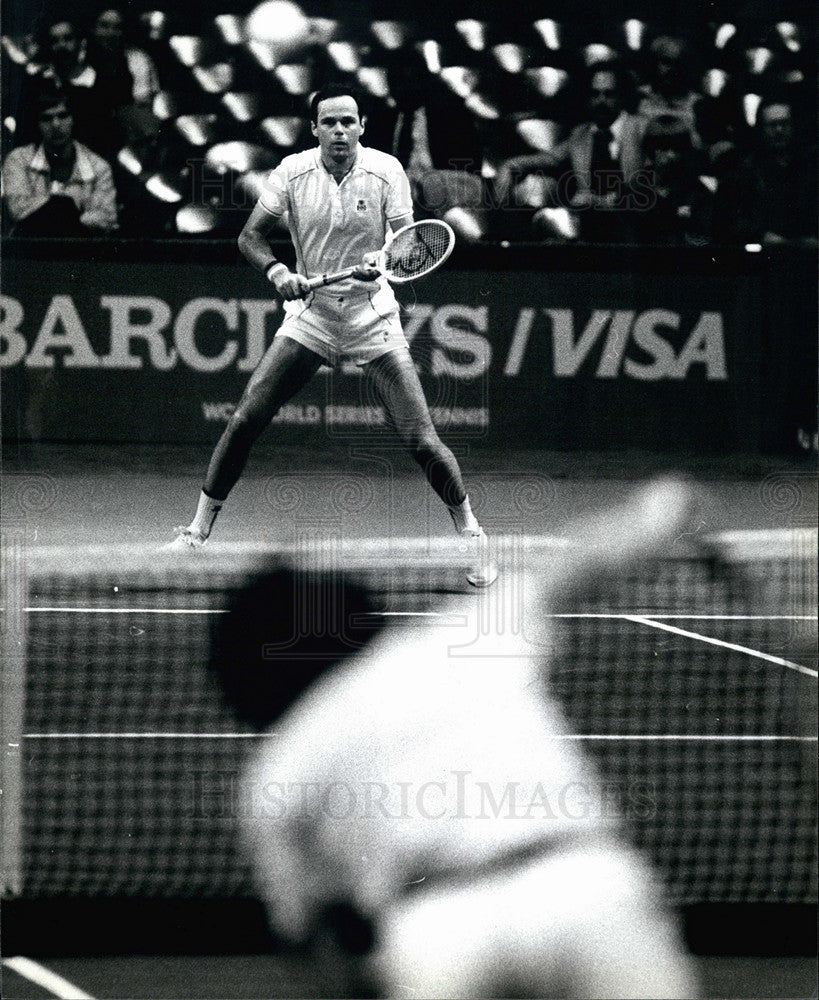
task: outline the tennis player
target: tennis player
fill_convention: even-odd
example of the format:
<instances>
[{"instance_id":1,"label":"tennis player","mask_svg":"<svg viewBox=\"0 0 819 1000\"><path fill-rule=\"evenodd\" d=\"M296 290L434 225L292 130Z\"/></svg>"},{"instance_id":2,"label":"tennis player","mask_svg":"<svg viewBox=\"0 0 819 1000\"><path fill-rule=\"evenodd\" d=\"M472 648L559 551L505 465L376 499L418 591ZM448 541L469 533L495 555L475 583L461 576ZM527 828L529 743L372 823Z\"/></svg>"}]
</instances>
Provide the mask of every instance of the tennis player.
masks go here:
<instances>
[{"instance_id":1,"label":"tennis player","mask_svg":"<svg viewBox=\"0 0 819 1000\"><path fill-rule=\"evenodd\" d=\"M238 239L244 257L269 280L286 304L284 321L250 381L213 453L193 521L179 532L171 547L200 547L208 539L219 511L242 471L253 444L280 408L306 384L322 364L335 365L349 359L362 367L400 438L446 506L459 533L474 541L477 561L467 578L478 587L491 583L495 575L486 556L486 538L470 506L456 458L436 433L400 322L398 304L387 281L361 259L383 246L387 234L413 221L409 182L397 158L359 144L366 125L354 89L332 83L316 93L311 102L312 131L319 143L316 148L286 157L268 177L263 193ZM280 219L287 222L297 255L296 272L275 258L270 244ZM307 278L354 265L362 264L354 278L309 293Z\"/></svg>"},{"instance_id":2,"label":"tennis player","mask_svg":"<svg viewBox=\"0 0 819 1000\"><path fill-rule=\"evenodd\" d=\"M493 589L446 603L435 620L380 629L361 590L336 578L317 580L280 570L256 581L221 622L212 659L228 698L241 715L269 733L249 763L243 784L242 833L272 928L280 938L298 948L331 995L437 997L689 998L698 995L689 960L642 857L625 844L615 821L595 805L598 782L548 694L548 670L553 644L547 613L559 599L671 543L688 519L689 491L674 481L647 486L626 506L599 522L578 526L579 545L543 567L505 567ZM292 625L305 619L304 606L332 608L333 622L297 632Z\"/></svg>"}]
</instances>

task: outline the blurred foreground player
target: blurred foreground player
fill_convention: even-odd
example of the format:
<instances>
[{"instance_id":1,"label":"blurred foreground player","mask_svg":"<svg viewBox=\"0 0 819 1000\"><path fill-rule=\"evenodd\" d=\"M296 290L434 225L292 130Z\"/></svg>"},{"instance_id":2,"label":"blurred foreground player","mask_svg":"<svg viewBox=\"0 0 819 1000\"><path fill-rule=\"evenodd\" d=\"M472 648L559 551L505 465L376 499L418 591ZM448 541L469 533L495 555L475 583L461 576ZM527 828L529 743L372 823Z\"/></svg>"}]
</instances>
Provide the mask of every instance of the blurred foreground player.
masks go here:
<instances>
[{"instance_id":1,"label":"blurred foreground player","mask_svg":"<svg viewBox=\"0 0 819 1000\"><path fill-rule=\"evenodd\" d=\"M300 949L326 994L425 997L494 997L683 998L697 995L688 960L641 857L624 844L612 820L582 807L583 791L593 788L596 778L571 739L546 687L552 639L546 611L569 594L670 543L687 520L689 492L675 482L660 482L639 492L630 505L577 532L582 544L545 567L505 567L493 589L447 601L437 619L416 625L381 628L363 591L337 578L317 578L278 570L250 585L220 624L211 660L232 706L261 730L274 725L245 770L241 832L274 933Z\"/></svg>"},{"instance_id":2,"label":"blurred foreground player","mask_svg":"<svg viewBox=\"0 0 819 1000\"><path fill-rule=\"evenodd\" d=\"M252 446L281 407L306 385L323 364L336 365L346 360L358 365L400 439L450 513L456 529L475 549L476 564L466 577L476 586L490 585L495 573L485 560L485 535L472 511L456 457L437 435L401 325L398 303L388 283L375 268L360 263L366 254L379 250L388 233L412 222L412 203L408 179L397 158L359 144L366 125L356 92L342 84L330 84L315 94L311 103L312 131L318 147L286 157L272 173L238 240L245 258L272 283L285 304L285 319L251 378L212 455L193 521L179 532L171 547L197 548L206 542L220 509L241 474ZM275 258L272 245L282 220L286 218L299 262L294 272ZM307 278L361 264L361 270L345 281L310 292Z\"/></svg>"}]
</instances>

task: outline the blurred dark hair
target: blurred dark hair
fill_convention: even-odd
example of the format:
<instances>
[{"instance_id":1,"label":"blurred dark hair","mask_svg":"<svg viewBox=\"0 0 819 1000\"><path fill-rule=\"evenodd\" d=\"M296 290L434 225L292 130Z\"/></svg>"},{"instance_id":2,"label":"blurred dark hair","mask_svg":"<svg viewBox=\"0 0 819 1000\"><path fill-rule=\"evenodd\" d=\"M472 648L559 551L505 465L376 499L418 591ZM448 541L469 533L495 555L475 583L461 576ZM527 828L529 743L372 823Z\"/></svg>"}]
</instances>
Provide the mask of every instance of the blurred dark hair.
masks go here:
<instances>
[{"instance_id":1,"label":"blurred dark hair","mask_svg":"<svg viewBox=\"0 0 819 1000\"><path fill-rule=\"evenodd\" d=\"M211 647L210 666L228 703L240 717L260 730L269 726L322 674L366 645L381 630L383 619L375 615L369 593L365 589L340 575L297 571L284 567L277 567L252 578L235 597L226 614L217 616Z\"/></svg>"},{"instance_id":2,"label":"blurred dark hair","mask_svg":"<svg viewBox=\"0 0 819 1000\"><path fill-rule=\"evenodd\" d=\"M35 38L38 48L47 52L51 50L51 43L49 32L54 25L66 23L73 28L78 43L82 42L86 36L79 19L69 10L61 12L57 9L50 9L38 20L35 32Z\"/></svg>"},{"instance_id":3,"label":"blurred dark hair","mask_svg":"<svg viewBox=\"0 0 819 1000\"><path fill-rule=\"evenodd\" d=\"M70 96L65 87L60 86L58 82L49 78L45 78L34 87L31 96L31 109L33 120L36 121L47 110L61 104L65 105L69 113L73 115L73 111Z\"/></svg>"},{"instance_id":4,"label":"blurred dark hair","mask_svg":"<svg viewBox=\"0 0 819 1000\"><path fill-rule=\"evenodd\" d=\"M317 109L320 102L333 97L350 96L356 101L360 119L366 117L367 109L363 93L357 86L339 82L332 82L326 84L313 94L310 104L310 118L313 123L317 123Z\"/></svg>"}]
</instances>

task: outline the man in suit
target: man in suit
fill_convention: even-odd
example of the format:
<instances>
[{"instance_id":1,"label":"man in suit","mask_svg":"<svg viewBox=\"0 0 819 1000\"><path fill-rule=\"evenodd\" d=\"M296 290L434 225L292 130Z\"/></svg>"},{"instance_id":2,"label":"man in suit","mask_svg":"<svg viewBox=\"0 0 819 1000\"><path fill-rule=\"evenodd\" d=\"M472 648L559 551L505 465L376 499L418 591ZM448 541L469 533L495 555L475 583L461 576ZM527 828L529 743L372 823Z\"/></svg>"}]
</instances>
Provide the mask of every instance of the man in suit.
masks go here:
<instances>
[{"instance_id":1,"label":"man in suit","mask_svg":"<svg viewBox=\"0 0 819 1000\"><path fill-rule=\"evenodd\" d=\"M541 187L541 204L530 207L567 208L576 216L581 239L594 242L621 242L625 237L629 186L635 182L642 167L641 144L644 121L626 110L626 83L622 67L614 60L594 64L589 70L586 81L586 100L587 118L576 126L565 140L551 150L511 158L499 166L495 180L496 200L502 210L520 204L518 183L528 175L546 175L546 181Z\"/></svg>"}]
</instances>

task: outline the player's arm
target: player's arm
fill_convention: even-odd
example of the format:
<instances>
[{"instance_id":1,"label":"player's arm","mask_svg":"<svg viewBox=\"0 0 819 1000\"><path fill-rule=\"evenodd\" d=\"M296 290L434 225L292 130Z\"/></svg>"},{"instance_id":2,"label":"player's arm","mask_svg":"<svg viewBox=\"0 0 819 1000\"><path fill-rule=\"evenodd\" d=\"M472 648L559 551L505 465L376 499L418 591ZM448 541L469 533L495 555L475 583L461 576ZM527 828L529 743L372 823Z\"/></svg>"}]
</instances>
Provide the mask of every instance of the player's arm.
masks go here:
<instances>
[{"instance_id":1,"label":"player's arm","mask_svg":"<svg viewBox=\"0 0 819 1000\"><path fill-rule=\"evenodd\" d=\"M309 290L306 277L291 271L284 263L277 260L272 248L271 237L275 229L278 217L266 209L261 203L257 203L238 238L239 249L248 262L263 274L274 286L278 294L286 301L303 297Z\"/></svg>"}]
</instances>

